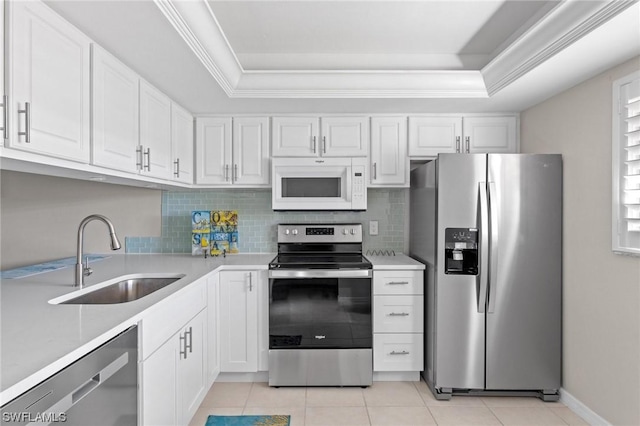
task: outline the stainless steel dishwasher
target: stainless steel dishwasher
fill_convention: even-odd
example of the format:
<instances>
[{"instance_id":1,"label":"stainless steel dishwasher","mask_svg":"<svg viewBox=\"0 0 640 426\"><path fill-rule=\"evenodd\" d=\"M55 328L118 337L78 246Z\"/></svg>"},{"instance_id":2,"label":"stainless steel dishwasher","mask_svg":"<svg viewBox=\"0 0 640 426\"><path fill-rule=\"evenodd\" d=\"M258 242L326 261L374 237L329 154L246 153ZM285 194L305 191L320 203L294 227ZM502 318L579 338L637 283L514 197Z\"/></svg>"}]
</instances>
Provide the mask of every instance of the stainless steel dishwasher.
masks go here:
<instances>
[{"instance_id":1,"label":"stainless steel dishwasher","mask_svg":"<svg viewBox=\"0 0 640 426\"><path fill-rule=\"evenodd\" d=\"M25 424L102 425L136 425L138 416L137 367L137 327L133 326L7 404L0 409L2 424L18 425Z\"/></svg>"}]
</instances>

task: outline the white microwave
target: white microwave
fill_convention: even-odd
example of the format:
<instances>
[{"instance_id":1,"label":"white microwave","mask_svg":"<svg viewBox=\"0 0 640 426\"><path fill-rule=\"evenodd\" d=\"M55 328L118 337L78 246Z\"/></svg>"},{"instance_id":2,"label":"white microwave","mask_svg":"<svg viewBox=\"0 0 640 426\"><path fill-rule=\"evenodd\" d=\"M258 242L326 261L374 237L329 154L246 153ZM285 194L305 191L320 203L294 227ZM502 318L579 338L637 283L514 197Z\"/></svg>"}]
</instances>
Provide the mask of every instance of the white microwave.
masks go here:
<instances>
[{"instance_id":1,"label":"white microwave","mask_svg":"<svg viewBox=\"0 0 640 426\"><path fill-rule=\"evenodd\" d=\"M366 210L367 206L366 171L366 158L273 158L272 163L272 210Z\"/></svg>"}]
</instances>

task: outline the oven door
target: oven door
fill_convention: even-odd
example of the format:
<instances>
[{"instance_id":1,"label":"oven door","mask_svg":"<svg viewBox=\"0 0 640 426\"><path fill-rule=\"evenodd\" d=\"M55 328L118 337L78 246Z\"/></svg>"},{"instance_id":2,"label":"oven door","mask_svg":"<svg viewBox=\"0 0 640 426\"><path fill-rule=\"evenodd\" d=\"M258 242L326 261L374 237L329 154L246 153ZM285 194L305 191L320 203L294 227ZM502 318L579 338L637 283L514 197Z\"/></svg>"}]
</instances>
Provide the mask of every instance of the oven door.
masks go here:
<instances>
[{"instance_id":1,"label":"oven door","mask_svg":"<svg viewBox=\"0 0 640 426\"><path fill-rule=\"evenodd\" d=\"M272 209L277 210L352 210L352 191L351 158L321 159L287 158L273 159L273 170Z\"/></svg>"},{"instance_id":2,"label":"oven door","mask_svg":"<svg viewBox=\"0 0 640 426\"><path fill-rule=\"evenodd\" d=\"M270 271L269 288L269 349L355 349L372 348L371 270L278 270Z\"/></svg>"}]
</instances>

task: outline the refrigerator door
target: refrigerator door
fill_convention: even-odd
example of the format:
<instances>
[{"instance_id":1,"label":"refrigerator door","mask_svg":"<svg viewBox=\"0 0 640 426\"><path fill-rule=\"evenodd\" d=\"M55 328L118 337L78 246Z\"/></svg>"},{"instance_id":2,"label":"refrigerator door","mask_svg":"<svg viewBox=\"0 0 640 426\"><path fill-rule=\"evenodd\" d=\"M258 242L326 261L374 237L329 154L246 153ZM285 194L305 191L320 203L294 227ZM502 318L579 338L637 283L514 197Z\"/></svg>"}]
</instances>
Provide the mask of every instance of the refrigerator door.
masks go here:
<instances>
[{"instance_id":1,"label":"refrigerator door","mask_svg":"<svg viewBox=\"0 0 640 426\"><path fill-rule=\"evenodd\" d=\"M439 154L437 162L437 236L436 259L435 318L435 355L434 388L459 388L480 389L484 388L484 378L485 356L484 350L485 328L485 315L478 308L480 281L478 273L470 274L451 272L445 273L446 260L445 249L447 234L451 237L452 229L477 229L479 225L479 190L482 182L486 181L486 154Z\"/></svg>"},{"instance_id":2,"label":"refrigerator door","mask_svg":"<svg viewBox=\"0 0 640 426\"><path fill-rule=\"evenodd\" d=\"M486 390L542 390L559 389L561 382L562 218L562 161L560 155L488 154L489 203L492 220L490 236L490 267L486 330Z\"/></svg>"}]
</instances>

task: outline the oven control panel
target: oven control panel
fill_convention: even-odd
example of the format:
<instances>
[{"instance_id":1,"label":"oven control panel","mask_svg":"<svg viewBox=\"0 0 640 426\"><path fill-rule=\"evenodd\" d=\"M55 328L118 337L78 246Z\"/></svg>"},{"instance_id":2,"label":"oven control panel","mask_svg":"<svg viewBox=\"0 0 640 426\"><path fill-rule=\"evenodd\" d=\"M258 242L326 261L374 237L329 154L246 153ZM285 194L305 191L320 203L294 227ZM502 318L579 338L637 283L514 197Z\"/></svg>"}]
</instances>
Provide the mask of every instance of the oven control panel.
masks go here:
<instances>
[{"instance_id":1,"label":"oven control panel","mask_svg":"<svg viewBox=\"0 0 640 426\"><path fill-rule=\"evenodd\" d=\"M363 237L362 224L358 223L351 223L349 224L282 224L278 225L278 243L339 243L343 242L356 243L361 243Z\"/></svg>"}]
</instances>

